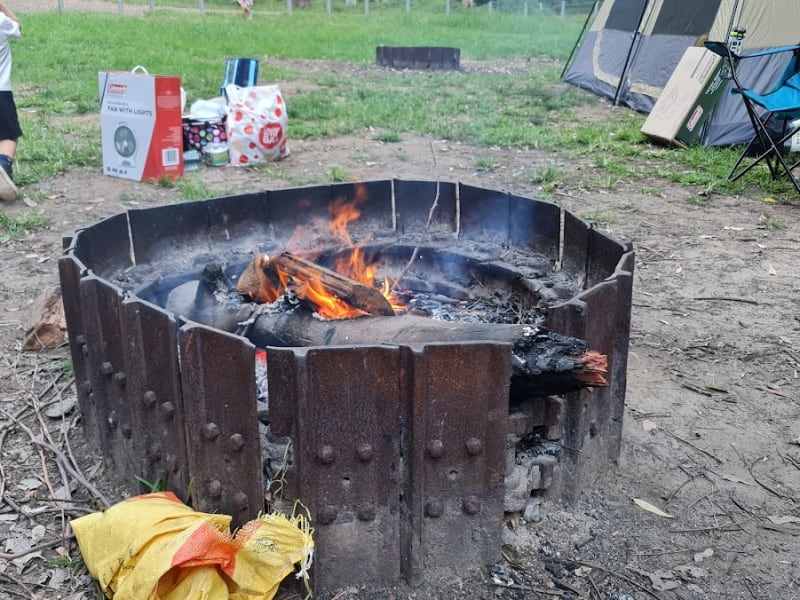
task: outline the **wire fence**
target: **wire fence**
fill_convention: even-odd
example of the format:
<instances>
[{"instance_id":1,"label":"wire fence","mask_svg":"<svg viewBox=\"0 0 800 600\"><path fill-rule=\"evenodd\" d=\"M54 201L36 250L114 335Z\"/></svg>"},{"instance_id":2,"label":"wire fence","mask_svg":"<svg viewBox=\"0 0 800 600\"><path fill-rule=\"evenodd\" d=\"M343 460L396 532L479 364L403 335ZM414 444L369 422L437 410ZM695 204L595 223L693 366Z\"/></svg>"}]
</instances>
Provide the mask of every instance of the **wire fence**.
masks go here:
<instances>
[{"instance_id":1,"label":"wire fence","mask_svg":"<svg viewBox=\"0 0 800 600\"><path fill-rule=\"evenodd\" d=\"M100 10L125 14L138 11L154 14L158 10L178 10L202 13L211 11L239 9L234 0L222 2L218 0L119 0L56 0L58 13L82 10ZM449 15L453 9L470 9L477 8L489 12L520 13L525 16L544 13L557 14L563 17L573 14L584 14L596 12L599 2L560 0L443 0L441 7L444 12ZM322 0L329 15L335 11L336 4L358 10L361 6L365 15L369 15L371 7L401 4L408 15L412 14L414 7L413 0ZM285 2L269 2L273 7L289 14L307 7L311 4L312 0L285 0ZM430 11L430 4L426 3L426 11Z\"/></svg>"}]
</instances>

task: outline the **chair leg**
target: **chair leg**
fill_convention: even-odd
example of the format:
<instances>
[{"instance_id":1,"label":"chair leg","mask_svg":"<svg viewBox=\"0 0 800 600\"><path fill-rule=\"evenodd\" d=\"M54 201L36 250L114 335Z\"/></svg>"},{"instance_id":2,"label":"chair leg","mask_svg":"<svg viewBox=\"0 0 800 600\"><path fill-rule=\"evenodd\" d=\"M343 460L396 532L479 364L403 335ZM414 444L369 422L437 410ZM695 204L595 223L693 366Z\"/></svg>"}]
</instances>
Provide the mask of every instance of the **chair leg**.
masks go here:
<instances>
[{"instance_id":1,"label":"chair leg","mask_svg":"<svg viewBox=\"0 0 800 600\"><path fill-rule=\"evenodd\" d=\"M762 161L768 168L773 179L777 179L783 175L787 176L798 192L800 192L800 185L792 173L793 168L800 165L800 161L790 166L784 158L783 143L799 130L796 129L788 133L784 132L784 136L776 143L767 127L773 115L769 114L765 119L761 118L748 98L742 97L750 120L754 130L754 136L739 157L728 175L728 179L733 182L739 179ZM749 164L743 165L750 152L757 148L760 153Z\"/></svg>"}]
</instances>

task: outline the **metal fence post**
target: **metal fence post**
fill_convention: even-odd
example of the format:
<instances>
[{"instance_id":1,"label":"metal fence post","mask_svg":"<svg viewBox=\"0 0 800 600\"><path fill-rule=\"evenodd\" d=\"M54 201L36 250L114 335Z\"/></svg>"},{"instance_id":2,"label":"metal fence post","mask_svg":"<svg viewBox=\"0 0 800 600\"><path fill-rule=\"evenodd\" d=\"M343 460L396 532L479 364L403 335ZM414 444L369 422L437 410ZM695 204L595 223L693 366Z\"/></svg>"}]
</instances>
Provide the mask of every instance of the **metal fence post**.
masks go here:
<instances>
[{"instance_id":1,"label":"metal fence post","mask_svg":"<svg viewBox=\"0 0 800 600\"><path fill-rule=\"evenodd\" d=\"M369 15L369 0L364 0L364 13L365 15Z\"/></svg>"},{"instance_id":2,"label":"metal fence post","mask_svg":"<svg viewBox=\"0 0 800 600\"><path fill-rule=\"evenodd\" d=\"M118 12L119 14L123 14L124 10L123 4L123 0L118 0L117 4L118 6ZM60 0L59 4L61 4L63 1L64 0Z\"/></svg>"},{"instance_id":3,"label":"metal fence post","mask_svg":"<svg viewBox=\"0 0 800 600\"><path fill-rule=\"evenodd\" d=\"M450 0L446 0L446 15L448 16L450 15L451 7Z\"/></svg>"},{"instance_id":4,"label":"metal fence post","mask_svg":"<svg viewBox=\"0 0 800 600\"><path fill-rule=\"evenodd\" d=\"M292 0L287 0L287 14L291 15L292 13Z\"/></svg>"},{"instance_id":5,"label":"metal fence post","mask_svg":"<svg viewBox=\"0 0 800 600\"><path fill-rule=\"evenodd\" d=\"M405 4L406 10L406 14L409 15L410 15L411 8L411 4L410 0L406 0Z\"/></svg>"},{"instance_id":6,"label":"metal fence post","mask_svg":"<svg viewBox=\"0 0 800 600\"><path fill-rule=\"evenodd\" d=\"M326 11L327 15L331 15L332 13L332 7L331 0L326 0Z\"/></svg>"},{"instance_id":7,"label":"metal fence post","mask_svg":"<svg viewBox=\"0 0 800 600\"><path fill-rule=\"evenodd\" d=\"M204 0L199 0L199 11L201 14L204 13L205 9L205 5Z\"/></svg>"},{"instance_id":8,"label":"metal fence post","mask_svg":"<svg viewBox=\"0 0 800 600\"><path fill-rule=\"evenodd\" d=\"M149 0L149 12L152 16L155 12L155 0Z\"/></svg>"},{"instance_id":9,"label":"metal fence post","mask_svg":"<svg viewBox=\"0 0 800 600\"><path fill-rule=\"evenodd\" d=\"M526 18L527 17L529 13L529 9L527 1L523 6L523 14Z\"/></svg>"},{"instance_id":10,"label":"metal fence post","mask_svg":"<svg viewBox=\"0 0 800 600\"><path fill-rule=\"evenodd\" d=\"M561 0L560 11L560 15L562 18L566 16L566 2L565 0Z\"/></svg>"}]
</instances>

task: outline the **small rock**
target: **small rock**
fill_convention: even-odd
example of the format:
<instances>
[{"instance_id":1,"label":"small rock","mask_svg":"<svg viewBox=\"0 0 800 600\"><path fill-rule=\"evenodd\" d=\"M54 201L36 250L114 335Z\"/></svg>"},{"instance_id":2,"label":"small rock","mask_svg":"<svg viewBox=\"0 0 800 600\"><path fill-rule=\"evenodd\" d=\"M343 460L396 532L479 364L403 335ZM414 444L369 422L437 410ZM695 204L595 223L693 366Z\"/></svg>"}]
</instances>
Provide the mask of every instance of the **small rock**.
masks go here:
<instances>
[{"instance_id":1,"label":"small rock","mask_svg":"<svg viewBox=\"0 0 800 600\"><path fill-rule=\"evenodd\" d=\"M77 404L77 400L76 396L68 396L58 401L49 406L45 412L46 416L53 419L58 419L68 415L74 410Z\"/></svg>"}]
</instances>

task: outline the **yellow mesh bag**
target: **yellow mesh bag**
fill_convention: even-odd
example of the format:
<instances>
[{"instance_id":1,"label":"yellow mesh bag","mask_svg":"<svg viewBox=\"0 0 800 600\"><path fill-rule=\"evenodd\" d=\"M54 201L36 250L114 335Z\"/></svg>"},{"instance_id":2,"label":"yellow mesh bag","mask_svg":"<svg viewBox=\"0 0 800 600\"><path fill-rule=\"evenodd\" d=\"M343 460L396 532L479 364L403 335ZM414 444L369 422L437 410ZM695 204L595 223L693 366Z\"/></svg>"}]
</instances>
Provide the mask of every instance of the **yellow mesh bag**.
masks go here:
<instances>
[{"instance_id":1,"label":"yellow mesh bag","mask_svg":"<svg viewBox=\"0 0 800 600\"><path fill-rule=\"evenodd\" d=\"M282 580L299 565L298 577L307 578L313 555L312 531L305 515L287 517L281 514L262 515L244 525L232 536L230 529L231 516L197 512L184 504L171 491L133 496L105 510L72 520L72 527L88 570L98 581L107 597L116 600L216 600L273 599Z\"/></svg>"}]
</instances>

